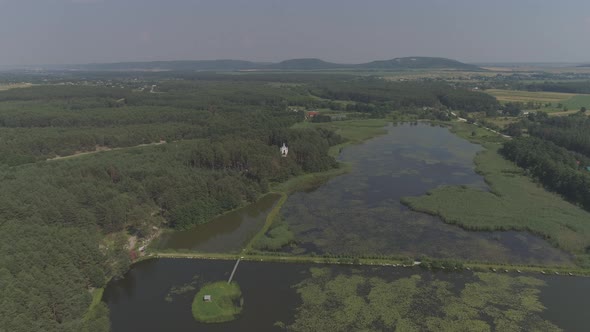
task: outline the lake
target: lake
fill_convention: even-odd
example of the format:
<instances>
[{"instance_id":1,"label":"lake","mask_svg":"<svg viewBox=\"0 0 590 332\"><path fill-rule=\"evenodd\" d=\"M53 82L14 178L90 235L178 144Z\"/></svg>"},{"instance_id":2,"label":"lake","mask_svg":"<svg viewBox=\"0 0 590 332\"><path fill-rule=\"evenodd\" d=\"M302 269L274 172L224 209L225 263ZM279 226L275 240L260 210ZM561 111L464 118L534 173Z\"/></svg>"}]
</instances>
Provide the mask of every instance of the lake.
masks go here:
<instances>
[{"instance_id":1,"label":"lake","mask_svg":"<svg viewBox=\"0 0 590 332\"><path fill-rule=\"evenodd\" d=\"M103 301L110 307L112 331L283 331L274 323L279 322L291 324L302 301L294 286L310 278L310 268L326 267L318 265L273 263L242 261L233 279L241 286L244 299L244 310L236 321L219 324L200 324L192 318L191 303L199 287L208 282L227 280L235 262L229 261L179 259L152 259L135 264L123 279L110 282L104 292ZM586 331L590 323L590 316L587 311L590 306L590 278L534 275L534 278L544 281L546 285L540 287L540 300L547 309L540 313L541 317L568 331ZM449 282L455 294L475 278L472 272L433 272L417 268L341 266L327 266L334 279L340 276L358 275L368 278L380 278L389 282L417 275L428 284L437 281ZM185 289L188 284L195 288L180 294L171 293L174 289ZM509 274L510 278L518 278L522 275Z\"/></svg>"},{"instance_id":2,"label":"lake","mask_svg":"<svg viewBox=\"0 0 590 332\"><path fill-rule=\"evenodd\" d=\"M313 191L295 193L288 198L281 210L281 217L295 234L297 245L285 250L295 254L335 254L372 256L378 255L418 257L422 255L439 258L457 258L495 262L528 263L552 263L563 264L571 261L570 255L553 247L542 239L526 232L471 232L443 222L440 218L412 211L399 202L403 197L422 195L434 188L444 185L463 185L489 190L483 178L474 171L473 157L482 147L455 136L446 128L423 123L388 126L386 134L357 145L347 147L341 153L340 160L352 164L352 172L335 178Z\"/></svg>"}]
</instances>

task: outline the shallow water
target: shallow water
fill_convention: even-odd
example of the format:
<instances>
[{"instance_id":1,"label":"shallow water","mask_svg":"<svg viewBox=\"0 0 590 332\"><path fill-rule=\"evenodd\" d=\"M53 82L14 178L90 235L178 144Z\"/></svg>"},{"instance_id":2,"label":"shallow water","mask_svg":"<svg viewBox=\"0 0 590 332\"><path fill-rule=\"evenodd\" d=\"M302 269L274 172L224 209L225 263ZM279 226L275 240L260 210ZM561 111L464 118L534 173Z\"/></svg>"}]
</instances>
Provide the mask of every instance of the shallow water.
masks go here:
<instances>
[{"instance_id":1,"label":"shallow water","mask_svg":"<svg viewBox=\"0 0 590 332\"><path fill-rule=\"evenodd\" d=\"M372 255L405 255L413 257L424 255L440 258L456 258L515 263L562 263L571 261L570 255L555 248L540 238L525 232L470 232L453 225L446 224L439 218L412 211L400 203L401 197L423 195L429 190L442 185L466 185L489 191L483 177L474 172L473 158L482 148L450 133L448 129L425 124L388 126L388 133L359 145L348 147L341 153L340 159L353 165L352 172L333 179L314 191L296 193L290 196L281 209L281 215L296 235L298 246L286 250L297 253Z\"/></svg>"},{"instance_id":2,"label":"shallow water","mask_svg":"<svg viewBox=\"0 0 590 332\"><path fill-rule=\"evenodd\" d=\"M179 231L166 233L161 236L153 246L159 249L184 249L202 252L239 252L255 234L261 229L265 222L267 215L278 201L281 195L273 194L268 194L257 201L244 207L230 212L215 218L206 224L200 225L185 231Z\"/></svg>"},{"instance_id":3,"label":"shallow water","mask_svg":"<svg viewBox=\"0 0 590 332\"><path fill-rule=\"evenodd\" d=\"M110 282L104 293L103 300L110 308L112 331L282 331L274 324L279 321L289 324L293 322L297 308L302 304L294 286L310 276L309 268L322 265L273 263L242 261L233 279L241 286L244 300L244 308L240 317L235 321L219 324L201 324L192 319L191 304L194 296L203 284L221 280L227 280L235 262L227 261L176 259L155 259L136 263L123 279ZM569 331L586 331L590 323L590 316L586 313L590 305L590 299L587 295L590 290L590 278L534 275L534 277L545 281L548 285L541 288L541 300L546 309L540 316ZM390 281L418 274L425 280L443 280L451 283L459 290L474 279L472 272L434 272L414 268L354 266L324 266L330 268L333 275L357 273L367 277L377 277ZM173 287L179 287L191 282L197 276L194 290L166 299Z\"/></svg>"}]
</instances>

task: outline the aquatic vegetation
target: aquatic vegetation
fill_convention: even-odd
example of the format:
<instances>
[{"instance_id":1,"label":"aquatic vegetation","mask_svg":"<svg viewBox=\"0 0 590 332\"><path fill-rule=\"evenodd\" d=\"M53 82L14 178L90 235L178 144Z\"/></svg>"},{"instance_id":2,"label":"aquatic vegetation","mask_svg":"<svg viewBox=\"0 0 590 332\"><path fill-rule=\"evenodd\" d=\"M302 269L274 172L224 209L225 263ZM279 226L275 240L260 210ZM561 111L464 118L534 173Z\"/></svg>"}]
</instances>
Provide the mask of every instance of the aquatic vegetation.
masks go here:
<instances>
[{"instance_id":1,"label":"aquatic vegetation","mask_svg":"<svg viewBox=\"0 0 590 332\"><path fill-rule=\"evenodd\" d=\"M424 196L403 198L405 203L415 210L439 216L446 222L459 225L469 230L528 230L541 236L563 249L580 254L590 243L590 225L588 221L590 214L582 209L567 202L557 195L546 191L524 175L522 170L498 154L497 148L488 144L488 149L478 154L475 160L477 171L483 174L492 191L488 192L470 188L451 186L434 189Z\"/></svg>"},{"instance_id":2,"label":"aquatic vegetation","mask_svg":"<svg viewBox=\"0 0 590 332\"><path fill-rule=\"evenodd\" d=\"M290 230L288 224L282 221L274 224L272 228L265 234L257 238L253 245L254 248L260 250L269 250L273 251L278 250L283 247L293 242L295 239L294 233Z\"/></svg>"},{"instance_id":3,"label":"aquatic vegetation","mask_svg":"<svg viewBox=\"0 0 590 332\"><path fill-rule=\"evenodd\" d=\"M419 257L424 255L440 259L462 259L505 263L536 264L567 263L570 259L568 255L554 248L542 239L526 233L506 232L496 234L470 231L447 225L437 217L413 211L401 204L402 197L422 195L438 186L457 185L483 193L490 189L481 176L475 173L473 159L480 146L468 142L450 133L448 129L420 123L416 125L403 124L386 128L389 133L361 144L348 147L342 151L340 159L350 164L351 172L332 179L313 192L299 192L291 194L279 212L294 234L297 248L289 247L283 250L296 254L327 254L370 257L376 255Z\"/></svg>"},{"instance_id":4,"label":"aquatic vegetation","mask_svg":"<svg viewBox=\"0 0 590 332\"><path fill-rule=\"evenodd\" d=\"M233 282L230 284L224 281L217 282L205 285L196 295L192 303L192 311L194 318L198 321L206 323L219 323L234 320L242 312L243 302L241 290L237 283Z\"/></svg>"},{"instance_id":5,"label":"aquatic vegetation","mask_svg":"<svg viewBox=\"0 0 590 332\"><path fill-rule=\"evenodd\" d=\"M293 323L284 325L287 330L300 332L309 331L505 331L535 330L540 331L561 331L558 327L548 321L542 319L539 314L545 309L539 300L540 287L545 286L543 281L530 277L512 277L508 275L485 273L476 273L473 279L458 290L450 282L416 275L391 281L387 281L379 277L369 278L359 274L334 274L329 268L311 268L311 277L294 286L302 301Z\"/></svg>"},{"instance_id":6,"label":"aquatic vegetation","mask_svg":"<svg viewBox=\"0 0 590 332\"><path fill-rule=\"evenodd\" d=\"M183 295L184 294L194 291L198 285L199 281L199 275L195 275L190 282L179 286L173 286L166 295L165 300L165 301L169 302L173 301L175 296Z\"/></svg>"}]
</instances>

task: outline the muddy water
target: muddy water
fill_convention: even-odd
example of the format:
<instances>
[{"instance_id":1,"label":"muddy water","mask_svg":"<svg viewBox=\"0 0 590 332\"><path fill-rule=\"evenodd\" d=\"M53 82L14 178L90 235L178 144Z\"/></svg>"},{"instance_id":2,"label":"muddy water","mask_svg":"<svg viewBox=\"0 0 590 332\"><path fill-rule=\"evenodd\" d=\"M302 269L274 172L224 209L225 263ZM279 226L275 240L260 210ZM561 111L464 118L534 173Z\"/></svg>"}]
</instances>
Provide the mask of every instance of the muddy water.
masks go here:
<instances>
[{"instance_id":1,"label":"muddy water","mask_svg":"<svg viewBox=\"0 0 590 332\"><path fill-rule=\"evenodd\" d=\"M241 286L244 303L244 308L240 317L235 321L219 324L202 324L195 321L191 312L191 303L199 288L206 283L228 279L235 262L227 261L176 259L155 259L136 263L123 279L110 282L104 293L103 300L110 308L112 332L143 331L213 331L284 331L275 323L282 322L288 325L294 321L297 308L301 305L301 299L293 286L310 277L310 267L323 267L318 265L256 262L242 261L233 279ZM545 282L546 286L541 287L540 299L545 309L540 315L566 331L587 331L590 324L588 312L590 305L590 278L577 277L530 275ZM424 280L440 280L449 282L459 290L474 279L472 272L435 272L414 268L355 266L325 266L331 269L333 275L356 273L368 278L377 277L390 281L418 274ZM188 284L194 289L186 288Z\"/></svg>"},{"instance_id":2,"label":"muddy water","mask_svg":"<svg viewBox=\"0 0 590 332\"><path fill-rule=\"evenodd\" d=\"M152 245L156 248L161 249L183 249L204 252L239 252L247 243L263 226L267 215L272 209L279 199L280 195L274 194L270 194L263 197L256 202L244 207L220 216L205 224L196 226L190 230L165 233Z\"/></svg>"}]
</instances>

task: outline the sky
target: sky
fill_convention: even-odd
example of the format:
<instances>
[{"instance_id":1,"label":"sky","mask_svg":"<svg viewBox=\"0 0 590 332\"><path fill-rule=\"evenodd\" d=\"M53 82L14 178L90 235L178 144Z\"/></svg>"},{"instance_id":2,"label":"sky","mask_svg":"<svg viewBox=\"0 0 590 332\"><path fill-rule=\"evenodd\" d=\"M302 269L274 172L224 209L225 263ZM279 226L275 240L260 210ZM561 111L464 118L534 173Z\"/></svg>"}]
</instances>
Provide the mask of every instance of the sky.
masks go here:
<instances>
[{"instance_id":1,"label":"sky","mask_svg":"<svg viewBox=\"0 0 590 332\"><path fill-rule=\"evenodd\" d=\"M258 61L278 61L287 59L311 57L339 63L358 63L407 56L440 56L467 62L590 62L590 0L280 0L0 0L0 65L67 64L133 61L235 59Z\"/></svg>"}]
</instances>

